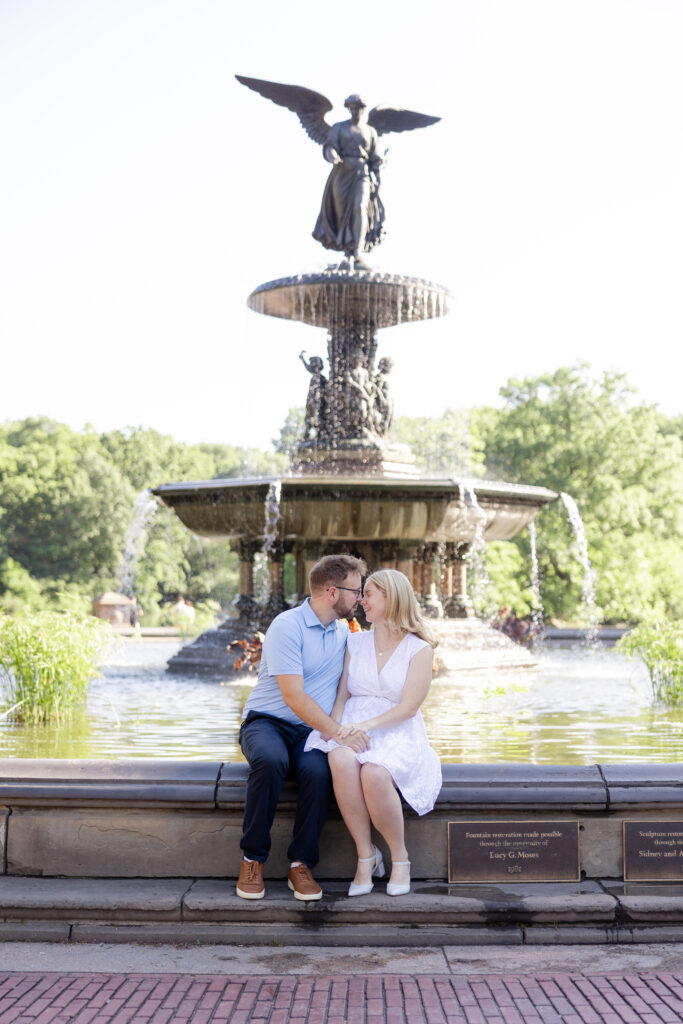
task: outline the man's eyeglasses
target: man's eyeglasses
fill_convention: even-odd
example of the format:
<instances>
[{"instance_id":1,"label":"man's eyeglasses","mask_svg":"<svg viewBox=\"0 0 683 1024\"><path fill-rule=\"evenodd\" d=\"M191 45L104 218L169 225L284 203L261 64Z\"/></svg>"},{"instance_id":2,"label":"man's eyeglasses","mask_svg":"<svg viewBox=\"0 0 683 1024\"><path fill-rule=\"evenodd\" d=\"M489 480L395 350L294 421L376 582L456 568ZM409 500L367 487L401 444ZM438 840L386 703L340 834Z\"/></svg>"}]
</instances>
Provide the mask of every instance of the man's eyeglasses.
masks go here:
<instances>
[{"instance_id":1,"label":"man's eyeglasses","mask_svg":"<svg viewBox=\"0 0 683 1024\"><path fill-rule=\"evenodd\" d=\"M334 586L326 589L346 590L346 591L354 593L359 600L363 597L363 588L349 588L341 586Z\"/></svg>"}]
</instances>

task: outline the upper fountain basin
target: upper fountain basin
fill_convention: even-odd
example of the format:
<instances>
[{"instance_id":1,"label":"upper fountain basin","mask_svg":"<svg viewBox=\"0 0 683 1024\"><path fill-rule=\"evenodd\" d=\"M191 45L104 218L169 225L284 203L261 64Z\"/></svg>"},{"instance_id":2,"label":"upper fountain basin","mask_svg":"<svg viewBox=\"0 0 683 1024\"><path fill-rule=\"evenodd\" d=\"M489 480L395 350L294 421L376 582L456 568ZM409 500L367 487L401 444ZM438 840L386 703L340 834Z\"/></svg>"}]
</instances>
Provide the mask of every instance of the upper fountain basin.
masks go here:
<instances>
[{"instance_id":1,"label":"upper fountain basin","mask_svg":"<svg viewBox=\"0 0 683 1024\"><path fill-rule=\"evenodd\" d=\"M257 287L248 298L248 307L259 313L304 323L323 328L329 328L340 322L358 320L367 323L376 329L444 316L448 313L449 292L442 286L422 279L370 270L366 271L351 271L332 268L328 270L288 277L268 282Z\"/></svg>"},{"instance_id":2,"label":"upper fountain basin","mask_svg":"<svg viewBox=\"0 0 683 1024\"><path fill-rule=\"evenodd\" d=\"M173 509L186 526L201 537L256 538L264 535L266 501L274 483L281 483L278 533L282 540L333 541L392 540L410 542L470 542L482 528L485 541L510 540L532 521L540 508L558 497L554 491L541 487L485 482L472 483L447 479L368 479L316 476L217 480L160 485L153 492L164 504Z\"/></svg>"}]
</instances>

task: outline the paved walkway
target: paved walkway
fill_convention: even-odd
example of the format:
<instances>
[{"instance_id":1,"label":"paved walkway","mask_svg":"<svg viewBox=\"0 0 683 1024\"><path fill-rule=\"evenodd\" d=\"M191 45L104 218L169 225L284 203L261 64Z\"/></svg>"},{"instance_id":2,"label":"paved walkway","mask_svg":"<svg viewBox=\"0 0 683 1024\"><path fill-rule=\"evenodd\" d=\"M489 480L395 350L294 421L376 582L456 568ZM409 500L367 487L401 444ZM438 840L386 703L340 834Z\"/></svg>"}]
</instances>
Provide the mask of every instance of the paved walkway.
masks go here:
<instances>
[{"instance_id":1,"label":"paved walkway","mask_svg":"<svg viewBox=\"0 0 683 1024\"><path fill-rule=\"evenodd\" d=\"M196 946L14 942L0 944L0 1024L211 1024L443 1024L527 1024L672 1024L683 1021L683 945L672 943L640 945L468 946L396 947Z\"/></svg>"},{"instance_id":2,"label":"paved walkway","mask_svg":"<svg viewBox=\"0 0 683 1024\"><path fill-rule=\"evenodd\" d=\"M212 1022L229 1024L340 1024L506 1024L658 1024L683 1021L683 973L611 975L584 975L565 973L530 975L430 975L280 976L56 973L0 973L0 1024L126 1024L130 1022L208 1024Z\"/></svg>"}]
</instances>

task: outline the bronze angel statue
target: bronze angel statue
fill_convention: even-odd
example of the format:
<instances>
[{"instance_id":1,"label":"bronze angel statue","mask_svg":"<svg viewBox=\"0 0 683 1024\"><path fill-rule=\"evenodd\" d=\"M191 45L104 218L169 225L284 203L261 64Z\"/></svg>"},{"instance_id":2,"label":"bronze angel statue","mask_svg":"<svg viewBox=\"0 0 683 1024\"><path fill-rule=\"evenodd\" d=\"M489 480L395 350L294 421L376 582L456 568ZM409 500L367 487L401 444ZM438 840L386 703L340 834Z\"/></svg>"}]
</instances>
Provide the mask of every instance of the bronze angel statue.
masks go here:
<instances>
[{"instance_id":1,"label":"bronze angel statue","mask_svg":"<svg viewBox=\"0 0 683 1024\"><path fill-rule=\"evenodd\" d=\"M384 231L384 209L379 193L382 159L378 147L378 137L389 132L399 132L427 126L438 122L440 118L402 109L378 106L367 112L367 105L358 94L349 95L344 104L350 114L350 119L329 125L324 116L333 108L331 102L321 94L302 87L237 76L238 81L268 99L295 112L309 137L322 146L325 159L333 165L326 184L319 216L312 236L326 248L345 253L348 266L367 270L362 257L381 241Z\"/></svg>"}]
</instances>

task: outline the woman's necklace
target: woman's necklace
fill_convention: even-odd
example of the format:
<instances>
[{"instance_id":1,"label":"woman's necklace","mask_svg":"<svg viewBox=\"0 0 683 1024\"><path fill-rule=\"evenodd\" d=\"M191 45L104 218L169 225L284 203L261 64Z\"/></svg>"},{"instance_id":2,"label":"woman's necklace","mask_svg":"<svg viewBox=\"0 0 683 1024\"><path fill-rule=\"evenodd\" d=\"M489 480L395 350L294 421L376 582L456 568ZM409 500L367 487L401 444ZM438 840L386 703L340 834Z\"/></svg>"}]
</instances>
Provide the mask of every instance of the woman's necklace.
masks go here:
<instances>
[{"instance_id":1,"label":"woman's necklace","mask_svg":"<svg viewBox=\"0 0 683 1024\"><path fill-rule=\"evenodd\" d=\"M393 643L391 642L393 638L389 636L385 646L387 648L381 651L376 649L376 653L378 657L382 657L393 652L401 641L403 637L403 634L400 634L398 638ZM375 636L376 639L376 633Z\"/></svg>"}]
</instances>

